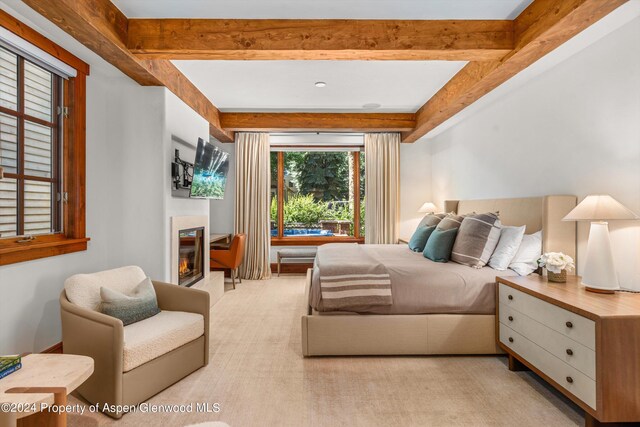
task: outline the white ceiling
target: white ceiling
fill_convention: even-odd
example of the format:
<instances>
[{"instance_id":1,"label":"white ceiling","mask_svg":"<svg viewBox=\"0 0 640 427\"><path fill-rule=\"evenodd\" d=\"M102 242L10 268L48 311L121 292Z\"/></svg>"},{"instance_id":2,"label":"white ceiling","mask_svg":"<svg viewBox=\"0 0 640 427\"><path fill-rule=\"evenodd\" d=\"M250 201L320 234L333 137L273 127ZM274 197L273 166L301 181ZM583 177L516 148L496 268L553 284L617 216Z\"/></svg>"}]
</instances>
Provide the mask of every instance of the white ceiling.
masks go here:
<instances>
[{"instance_id":1,"label":"white ceiling","mask_svg":"<svg viewBox=\"0 0 640 427\"><path fill-rule=\"evenodd\" d=\"M532 0L113 0L114 4L129 18L225 18L248 19L424 19L513 19L530 4Z\"/></svg>"},{"instance_id":2,"label":"white ceiling","mask_svg":"<svg viewBox=\"0 0 640 427\"><path fill-rule=\"evenodd\" d=\"M421 61L173 61L180 70L222 111L253 111L412 112L418 109L459 70L464 66L465 62ZM126 16L156 18L318 19L513 19L533 0L180 0L113 0ZM325 81L329 86L320 89L314 86L315 81ZM381 104L381 109L362 108L367 104Z\"/></svg>"},{"instance_id":3,"label":"white ceiling","mask_svg":"<svg viewBox=\"0 0 640 427\"><path fill-rule=\"evenodd\" d=\"M298 111L367 112L371 111L386 112L412 112L421 106L467 63L460 61L172 61L218 108L225 111ZM382 104L379 109L363 108L363 105L373 103ZM313 84L318 81L327 82L327 87L318 88Z\"/></svg>"}]
</instances>

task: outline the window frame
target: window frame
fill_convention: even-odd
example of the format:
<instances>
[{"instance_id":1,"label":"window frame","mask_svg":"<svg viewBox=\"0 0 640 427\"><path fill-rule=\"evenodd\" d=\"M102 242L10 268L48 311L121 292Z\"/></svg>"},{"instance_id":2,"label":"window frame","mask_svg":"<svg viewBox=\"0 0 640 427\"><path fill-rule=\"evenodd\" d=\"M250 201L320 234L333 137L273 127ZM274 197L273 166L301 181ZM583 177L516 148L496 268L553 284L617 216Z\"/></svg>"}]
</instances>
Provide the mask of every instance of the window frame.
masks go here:
<instances>
[{"instance_id":1,"label":"window frame","mask_svg":"<svg viewBox=\"0 0 640 427\"><path fill-rule=\"evenodd\" d=\"M86 78L90 72L89 65L58 45L24 24L4 11L0 11L0 25L25 40L75 69L78 75L62 81L62 103L66 111L62 126L62 130L59 134L62 140L60 156L62 160L62 168L61 172L63 201L62 205L61 232L53 234L36 235L26 242L22 236L0 239L0 266L26 261L86 250L89 239L86 235L86 105Z\"/></svg>"},{"instance_id":2,"label":"window frame","mask_svg":"<svg viewBox=\"0 0 640 427\"><path fill-rule=\"evenodd\" d=\"M291 236L284 236L284 157L285 151L272 151L277 153L277 215L278 223L277 225L278 233L277 237L271 237L271 246L318 246L327 243L334 243L338 242L347 243L364 243L364 236L360 236L360 209L361 205L360 194L360 151L350 151L349 154L353 156L353 169L359 173L354 174L354 188L358 195L354 200L354 236L299 237ZM315 148L310 146L296 146L296 150L303 151L306 149ZM332 150L326 149L329 153Z\"/></svg>"},{"instance_id":3,"label":"window frame","mask_svg":"<svg viewBox=\"0 0 640 427\"><path fill-rule=\"evenodd\" d=\"M61 148L62 118L57 109L62 106L61 86L63 78L51 72L52 79L52 90L51 121L46 120L27 114L25 93L26 79L25 63L31 63L34 67L43 68L9 49L3 48L17 56L17 105L15 110L10 108L0 106L0 113L16 119L17 133L17 159L16 172L4 172L5 178L16 179L17 208L16 213L16 236L4 237L0 236L0 240L8 239L28 235L25 231L25 188L27 181L34 181L52 184L52 197L61 197L62 191ZM51 174L49 178L36 175L31 175L26 172L26 158L25 154L26 134L26 121L51 129ZM39 235L54 234L62 231L62 224L61 217L63 209L61 201L54 202L52 198L51 208L50 233L43 233Z\"/></svg>"}]
</instances>

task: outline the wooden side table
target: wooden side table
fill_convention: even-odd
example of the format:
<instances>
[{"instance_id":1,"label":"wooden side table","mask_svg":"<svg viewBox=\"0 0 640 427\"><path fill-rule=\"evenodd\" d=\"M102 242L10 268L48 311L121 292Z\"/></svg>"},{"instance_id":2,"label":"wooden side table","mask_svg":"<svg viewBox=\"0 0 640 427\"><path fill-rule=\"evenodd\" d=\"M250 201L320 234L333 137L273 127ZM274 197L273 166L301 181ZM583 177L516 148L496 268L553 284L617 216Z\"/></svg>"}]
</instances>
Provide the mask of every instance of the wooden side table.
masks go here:
<instances>
[{"instance_id":1,"label":"wooden side table","mask_svg":"<svg viewBox=\"0 0 640 427\"><path fill-rule=\"evenodd\" d=\"M67 412L58 413L46 410L46 406L57 405L66 405L68 395L90 377L94 369L94 362L92 358L85 356L61 354L31 354L22 358L22 369L0 380L0 403L13 404L12 413L7 419L15 418L18 426L51 426L62 427L66 426Z\"/></svg>"},{"instance_id":2,"label":"wooden side table","mask_svg":"<svg viewBox=\"0 0 640 427\"><path fill-rule=\"evenodd\" d=\"M496 327L499 346L509 354L509 369L514 370L529 368L585 410L585 425L598 426L624 422L640 423L640 294L620 292L608 295L586 291L579 276L568 276L566 284L549 282L545 278L535 274L525 277L498 277Z\"/></svg>"}]
</instances>

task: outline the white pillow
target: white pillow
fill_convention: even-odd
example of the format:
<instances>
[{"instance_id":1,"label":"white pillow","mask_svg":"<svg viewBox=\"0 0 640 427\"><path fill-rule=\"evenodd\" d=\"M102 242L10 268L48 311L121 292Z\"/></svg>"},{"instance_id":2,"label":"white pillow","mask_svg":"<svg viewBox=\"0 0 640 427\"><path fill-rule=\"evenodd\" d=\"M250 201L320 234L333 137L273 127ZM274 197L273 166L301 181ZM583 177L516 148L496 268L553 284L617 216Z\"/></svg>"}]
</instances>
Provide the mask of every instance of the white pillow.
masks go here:
<instances>
[{"instance_id":1,"label":"white pillow","mask_svg":"<svg viewBox=\"0 0 640 427\"><path fill-rule=\"evenodd\" d=\"M532 273L539 267L537 262L542 253L542 231L538 232L530 235L524 235L519 248L515 256L509 265L509 268L522 276L525 276Z\"/></svg>"},{"instance_id":2,"label":"white pillow","mask_svg":"<svg viewBox=\"0 0 640 427\"><path fill-rule=\"evenodd\" d=\"M502 271L506 270L518 251L522 241L525 232L526 226L515 227L513 226L503 226L501 230L499 241L488 263L489 266L496 270Z\"/></svg>"}]
</instances>

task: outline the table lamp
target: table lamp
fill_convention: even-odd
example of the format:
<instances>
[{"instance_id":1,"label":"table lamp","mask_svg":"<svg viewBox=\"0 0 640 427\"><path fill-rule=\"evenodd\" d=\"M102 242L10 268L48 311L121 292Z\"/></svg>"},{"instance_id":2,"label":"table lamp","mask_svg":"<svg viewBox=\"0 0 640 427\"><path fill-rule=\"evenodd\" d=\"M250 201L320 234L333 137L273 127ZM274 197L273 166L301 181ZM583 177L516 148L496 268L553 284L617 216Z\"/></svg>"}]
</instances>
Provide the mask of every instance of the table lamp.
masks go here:
<instances>
[{"instance_id":1,"label":"table lamp","mask_svg":"<svg viewBox=\"0 0 640 427\"><path fill-rule=\"evenodd\" d=\"M426 202L419 208L418 212L421 213L434 213L437 209L437 207L431 202Z\"/></svg>"},{"instance_id":2,"label":"table lamp","mask_svg":"<svg viewBox=\"0 0 640 427\"><path fill-rule=\"evenodd\" d=\"M628 220L639 219L638 215L628 209L609 195L589 195L583 200L570 212L562 220L567 221L591 221L584 271L582 275L582 282L588 291L603 293L613 293L620 288L614 264L607 220Z\"/></svg>"}]
</instances>

